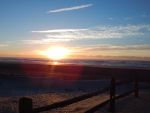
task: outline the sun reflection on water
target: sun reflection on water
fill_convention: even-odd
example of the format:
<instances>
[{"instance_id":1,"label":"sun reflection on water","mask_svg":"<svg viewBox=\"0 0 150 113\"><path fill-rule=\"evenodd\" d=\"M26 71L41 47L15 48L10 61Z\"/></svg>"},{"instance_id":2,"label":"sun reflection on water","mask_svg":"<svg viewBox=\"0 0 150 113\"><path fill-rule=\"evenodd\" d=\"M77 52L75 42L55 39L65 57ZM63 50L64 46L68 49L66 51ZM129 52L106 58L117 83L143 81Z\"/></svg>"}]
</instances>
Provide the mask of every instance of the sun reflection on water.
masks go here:
<instances>
[{"instance_id":1,"label":"sun reflection on water","mask_svg":"<svg viewBox=\"0 0 150 113\"><path fill-rule=\"evenodd\" d=\"M61 64L57 61L53 61L52 64L54 65L56 65Z\"/></svg>"}]
</instances>

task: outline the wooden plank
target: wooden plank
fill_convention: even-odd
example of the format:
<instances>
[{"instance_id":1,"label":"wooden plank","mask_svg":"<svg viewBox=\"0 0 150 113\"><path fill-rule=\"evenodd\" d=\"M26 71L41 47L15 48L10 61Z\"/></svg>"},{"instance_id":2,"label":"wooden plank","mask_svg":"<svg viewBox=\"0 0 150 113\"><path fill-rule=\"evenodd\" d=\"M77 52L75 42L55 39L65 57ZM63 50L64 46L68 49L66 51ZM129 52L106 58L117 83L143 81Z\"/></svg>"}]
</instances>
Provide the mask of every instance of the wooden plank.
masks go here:
<instances>
[{"instance_id":1,"label":"wooden plank","mask_svg":"<svg viewBox=\"0 0 150 113\"><path fill-rule=\"evenodd\" d=\"M103 102L99 104L88 110L83 113L93 113L99 109L104 106L110 102L110 99L108 99Z\"/></svg>"},{"instance_id":2,"label":"wooden plank","mask_svg":"<svg viewBox=\"0 0 150 113\"><path fill-rule=\"evenodd\" d=\"M93 113L98 110L102 107L109 103L110 101L110 99L108 99L103 102L95 106L90 109L89 109L83 113ZM117 96L116 95L114 99L119 99L127 96L134 92L134 90L133 90L126 92Z\"/></svg>"},{"instance_id":3,"label":"wooden plank","mask_svg":"<svg viewBox=\"0 0 150 113\"><path fill-rule=\"evenodd\" d=\"M129 90L131 91L126 92L115 97L115 99L119 99L123 97L127 96L133 93L135 91L133 90Z\"/></svg>"},{"instance_id":4,"label":"wooden plank","mask_svg":"<svg viewBox=\"0 0 150 113\"><path fill-rule=\"evenodd\" d=\"M96 96L109 90L109 87L107 87L103 89L102 90L87 94L82 95L77 97L74 97L74 98L59 102L53 104L38 108L35 108L34 111L35 113L43 111L45 111L57 108L64 107L71 104L84 100L90 98L94 96ZM117 85L123 85L121 84L132 82L130 81L126 81L128 82L124 81L123 82L121 81L120 81L115 84Z\"/></svg>"},{"instance_id":5,"label":"wooden plank","mask_svg":"<svg viewBox=\"0 0 150 113\"><path fill-rule=\"evenodd\" d=\"M92 93L86 94L76 97L74 97L74 98L59 102L53 104L38 108L35 108L34 111L35 113L38 112L45 111L57 108L62 107L64 107L71 104L84 100L90 98L94 96L96 96L109 90L109 87L107 87L103 89ZM117 85L123 85L121 84L132 82L130 81L122 81L124 82L120 81L115 84Z\"/></svg>"},{"instance_id":6,"label":"wooden plank","mask_svg":"<svg viewBox=\"0 0 150 113\"><path fill-rule=\"evenodd\" d=\"M105 92L109 90L109 87L108 87L106 88L105 88L101 90L96 92L83 95L70 99L63 101L54 103L54 104L49 105L42 107L36 108L34 109L34 113L45 111L57 108L63 107L77 102L87 99L100 94Z\"/></svg>"}]
</instances>

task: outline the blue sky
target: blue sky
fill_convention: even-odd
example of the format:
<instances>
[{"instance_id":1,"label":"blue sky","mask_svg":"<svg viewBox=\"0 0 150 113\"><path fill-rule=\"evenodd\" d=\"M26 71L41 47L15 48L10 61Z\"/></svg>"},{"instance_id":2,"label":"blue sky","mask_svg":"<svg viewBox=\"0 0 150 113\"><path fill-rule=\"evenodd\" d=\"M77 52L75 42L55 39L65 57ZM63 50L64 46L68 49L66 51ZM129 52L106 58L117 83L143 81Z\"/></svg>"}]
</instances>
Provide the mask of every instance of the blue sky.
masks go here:
<instances>
[{"instance_id":1,"label":"blue sky","mask_svg":"<svg viewBox=\"0 0 150 113\"><path fill-rule=\"evenodd\" d=\"M61 45L65 46L74 50L74 55L91 57L96 56L123 56L146 57L150 57L150 1L148 0L0 0L0 40L0 56L38 56L37 51L43 50L51 46L56 45ZM90 49L90 54L84 55L89 51Z\"/></svg>"}]
</instances>

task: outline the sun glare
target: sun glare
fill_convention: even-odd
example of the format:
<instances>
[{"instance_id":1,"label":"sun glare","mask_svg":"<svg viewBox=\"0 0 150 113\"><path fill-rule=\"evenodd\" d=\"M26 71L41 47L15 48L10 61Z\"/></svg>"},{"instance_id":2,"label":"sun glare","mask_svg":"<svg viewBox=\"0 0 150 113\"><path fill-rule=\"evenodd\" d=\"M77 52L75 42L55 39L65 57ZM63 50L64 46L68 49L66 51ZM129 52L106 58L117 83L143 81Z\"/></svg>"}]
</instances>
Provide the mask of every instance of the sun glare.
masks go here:
<instances>
[{"instance_id":1,"label":"sun glare","mask_svg":"<svg viewBox=\"0 0 150 113\"><path fill-rule=\"evenodd\" d=\"M47 57L53 60L58 60L66 58L69 53L69 50L67 48L63 47L53 47L49 49L44 52Z\"/></svg>"}]
</instances>

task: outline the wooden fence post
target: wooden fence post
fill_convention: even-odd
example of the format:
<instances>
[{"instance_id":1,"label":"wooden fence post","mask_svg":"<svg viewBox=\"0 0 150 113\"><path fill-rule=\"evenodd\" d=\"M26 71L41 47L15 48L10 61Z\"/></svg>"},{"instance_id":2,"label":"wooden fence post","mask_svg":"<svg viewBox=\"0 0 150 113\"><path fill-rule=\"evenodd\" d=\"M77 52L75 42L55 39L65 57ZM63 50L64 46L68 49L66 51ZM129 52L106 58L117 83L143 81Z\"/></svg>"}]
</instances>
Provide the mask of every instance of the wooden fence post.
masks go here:
<instances>
[{"instance_id":1,"label":"wooden fence post","mask_svg":"<svg viewBox=\"0 0 150 113\"><path fill-rule=\"evenodd\" d=\"M135 77L134 82L134 95L135 97L139 97L139 84L138 77Z\"/></svg>"},{"instance_id":2,"label":"wooden fence post","mask_svg":"<svg viewBox=\"0 0 150 113\"><path fill-rule=\"evenodd\" d=\"M115 95L116 85L115 81L116 82L115 78L113 78L111 79L110 88L110 106L109 104L110 109L109 107L110 112L115 113Z\"/></svg>"},{"instance_id":3,"label":"wooden fence post","mask_svg":"<svg viewBox=\"0 0 150 113\"><path fill-rule=\"evenodd\" d=\"M24 97L20 99L19 102L19 113L33 113L33 110L32 99Z\"/></svg>"}]
</instances>

